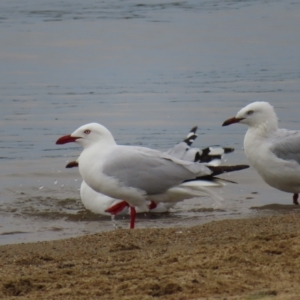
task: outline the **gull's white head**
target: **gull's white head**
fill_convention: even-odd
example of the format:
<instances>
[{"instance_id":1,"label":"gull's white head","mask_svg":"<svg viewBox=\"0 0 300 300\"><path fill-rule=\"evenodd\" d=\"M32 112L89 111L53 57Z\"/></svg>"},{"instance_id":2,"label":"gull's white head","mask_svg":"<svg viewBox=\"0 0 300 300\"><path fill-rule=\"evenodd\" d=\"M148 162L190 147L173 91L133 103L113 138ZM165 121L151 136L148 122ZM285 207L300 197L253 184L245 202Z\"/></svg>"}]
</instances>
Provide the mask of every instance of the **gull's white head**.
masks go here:
<instances>
[{"instance_id":1,"label":"gull's white head","mask_svg":"<svg viewBox=\"0 0 300 300\"><path fill-rule=\"evenodd\" d=\"M56 141L56 144L64 144L72 142L76 142L80 144L83 148L86 148L96 143L102 142L108 144L115 144L115 141L112 135L108 129L102 125L97 123L90 123L80 127L72 133L73 134L63 136Z\"/></svg>"},{"instance_id":2,"label":"gull's white head","mask_svg":"<svg viewBox=\"0 0 300 300\"><path fill-rule=\"evenodd\" d=\"M224 122L222 126L226 126L235 123L240 123L248 125L250 127L260 127L262 126L268 128L277 128L278 124L278 120L275 112L273 107L267 102L254 102L249 104L240 110L235 117L229 119Z\"/></svg>"}]
</instances>

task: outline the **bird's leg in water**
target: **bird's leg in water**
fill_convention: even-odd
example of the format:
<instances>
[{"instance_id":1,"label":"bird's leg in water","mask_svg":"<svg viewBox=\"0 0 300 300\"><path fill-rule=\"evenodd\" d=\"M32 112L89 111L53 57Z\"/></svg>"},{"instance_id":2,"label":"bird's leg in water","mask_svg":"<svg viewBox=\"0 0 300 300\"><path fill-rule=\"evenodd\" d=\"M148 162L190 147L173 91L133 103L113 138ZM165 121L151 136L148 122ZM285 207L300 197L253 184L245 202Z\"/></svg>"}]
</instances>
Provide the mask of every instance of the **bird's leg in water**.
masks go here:
<instances>
[{"instance_id":1,"label":"bird's leg in water","mask_svg":"<svg viewBox=\"0 0 300 300\"><path fill-rule=\"evenodd\" d=\"M129 206L129 204L125 201L121 201L116 204L112 205L112 206L105 210L105 212L107 212L111 214L111 218L113 225L115 229L119 229L123 227L120 226L116 224L118 223L115 221L115 216L119 213L125 208Z\"/></svg>"},{"instance_id":2,"label":"bird's leg in water","mask_svg":"<svg viewBox=\"0 0 300 300\"><path fill-rule=\"evenodd\" d=\"M123 228L119 225L117 223L115 219L115 215L112 214L111 216L111 220L115 229L120 229Z\"/></svg>"},{"instance_id":3,"label":"bird's leg in water","mask_svg":"<svg viewBox=\"0 0 300 300\"><path fill-rule=\"evenodd\" d=\"M130 229L134 229L136 214L136 212L135 207L130 206Z\"/></svg>"},{"instance_id":4,"label":"bird's leg in water","mask_svg":"<svg viewBox=\"0 0 300 300\"><path fill-rule=\"evenodd\" d=\"M148 206L149 210L155 209L157 207L157 203L153 201L151 201L151 202Z\"/></svg>"},{"instance_id":5,"label":"bird's leg in water","mask_svg":"<svg viewBox=\"0 0 300 300\"><path fill-rule=\"evenodd\" d=\"M299 195L298 193L294 193L293 198L293 202L295 205L299 205L298 199Z\"/></svg>"}]
</instances>

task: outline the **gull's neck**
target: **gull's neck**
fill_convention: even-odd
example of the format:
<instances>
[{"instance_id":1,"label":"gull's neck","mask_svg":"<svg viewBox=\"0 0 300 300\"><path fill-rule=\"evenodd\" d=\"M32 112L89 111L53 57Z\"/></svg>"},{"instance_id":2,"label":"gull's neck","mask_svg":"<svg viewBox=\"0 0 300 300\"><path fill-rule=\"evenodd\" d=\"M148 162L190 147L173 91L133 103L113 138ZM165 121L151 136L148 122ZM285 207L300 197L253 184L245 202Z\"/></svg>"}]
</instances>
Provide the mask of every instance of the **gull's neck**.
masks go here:
<instances>
[{"instance_id":1,"label":"gull's neck","mask_svg":"<svg viewBox=\"0 0 300 300\"><path fill-rule=\"evenodd\" d=\"M255 134L258 138L258 136L262 138L268 138L274 134L278 129L278 123L277 118L275 119L269 119L264 122L257 125L249 126L247 133Z\"/></svg>"},{"instance_id":2,"label":"gull's neck","mask_svg":"<svg viewBox=\"0 0 300 300\"><path fill-rule=\"evenodd\" d=\"M249 160L252 166L257 167L255 168L260 169L260 165L261 161L260 157L262 157L264 152L268 150L268 140L272 138L276 133L278 129L278 123L277 118L273 119L267 119L266 121L255 126L249 126L244 139L244 149L245 153Z\"/></svg>"},{"instance_id":3,"label":"gull's neck","mask_svg":"<svg viewBox=\"0 0 300 300\"><path fill-rule=\"evenodd\" d=\"M85 171L89 170L97 165L101 164L101 163L106 155L110 152L112 148L116 146L116 142L115 141L112 136L112 138L97 141L93 143L85 144L83 150L80 155L78 159L79 164L79 168L80 174L84 169Z\"/></svg>"},{"instance_id":4,"label":"gull's neck","mask_svg":"<svg viewBox=\"0 0 300 300\"><path fill-rule=\"evenodd\" d=\"M272 109L266 111L265 114L258 119L251 121L249 119L249 123L246 123L249 127L247 132L245 138L246 139L251 136L251 139L254 140L268 139L270 137L275 134L278 129L278 119L276 114L274 110Z\"/></svg>"}]
</instances>

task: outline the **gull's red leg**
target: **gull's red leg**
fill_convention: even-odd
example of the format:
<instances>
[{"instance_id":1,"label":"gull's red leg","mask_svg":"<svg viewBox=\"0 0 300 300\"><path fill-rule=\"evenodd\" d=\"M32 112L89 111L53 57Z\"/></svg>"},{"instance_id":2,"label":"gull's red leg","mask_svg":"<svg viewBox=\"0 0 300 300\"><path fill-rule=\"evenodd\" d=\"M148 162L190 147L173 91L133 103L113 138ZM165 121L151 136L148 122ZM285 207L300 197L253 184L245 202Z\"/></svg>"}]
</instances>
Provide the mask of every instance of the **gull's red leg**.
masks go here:
<instances>
[{"instance_id":1,"label":"gull's red leg","mask_svg":"<svg viewBox=\"0 0 300 300\"><path fill-rule=\"evenodd\" d=\"M299 197L298 193L294 193L293 198L293 202L295 205L299 205L298 198Z\"/></svg>"},{"instance_id":2,"label":"gull's red leg","mask_svg":"<svg viewBox=\"0 0 300 300\"><path fill-rule=\"evenodd\" d=\"M135 207L130 206L130 218L131 216L130 221L130 229L134 229L136 214L136 212Z\"/></svg>"},{"instance_id":3,"label":"gull's red leg","mask_svg":"<svg viewBox=\"0 0 300 300\"><path fill-rule=\"evenodd\" d=\"M105 212L111 213L112 215L116 215L121 212L124 208L129 206L129 204L125 201L121 201L105 210Z\"/></svg>"},{"instance_id":4,"label":"gull's red leg","mask_svg":"<svg viewBox=\"0 0 300 300\"><path fill-rule=\"evenodd\" d=\"M157 203L153 201L151 201L151 202L148 206L149 210L155 209L157 207Z\"/></svg>"}]
</instances>

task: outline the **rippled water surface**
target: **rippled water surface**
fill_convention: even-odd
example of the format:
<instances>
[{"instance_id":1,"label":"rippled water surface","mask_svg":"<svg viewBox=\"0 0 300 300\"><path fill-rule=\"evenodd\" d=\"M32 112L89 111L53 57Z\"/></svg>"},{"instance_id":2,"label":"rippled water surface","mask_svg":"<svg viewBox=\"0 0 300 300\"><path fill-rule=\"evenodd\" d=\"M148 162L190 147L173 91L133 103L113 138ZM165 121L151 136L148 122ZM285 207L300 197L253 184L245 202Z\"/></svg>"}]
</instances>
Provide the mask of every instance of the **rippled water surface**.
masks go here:
<instances>
[{"instance_id":1,"label":"rippled water surface","mask_svg":"<svg viewBox=\"0 0 300 300\"><path fill-rule=\"evenodd\" d=\"M234 147L237 151L227 156L227 163L247 163L241 145L246 128L240 125L221 128L222 122L236 113L244 105L256 100L265 100L274 105L283 127L300 129L299 115L300 65L300 3L296 1L222 1L218 0L202 1L68 1L13 0L0 2L0 57L1 61L0 78L0 123L0 163L0 244L53 239L113 229L109 218L97 216L84 210L79 195L80 177L77 170L63 168L68 161L77 157L81 149L74 144L55 146L56 138L73 131L79 126L92 121L102 123L112 131L118 143L146 146L166 150L182 139L193 125L199 125L196 146L221 145ZM216 219L294 211L291 195L277 191L263 183L253 169L223 177L240 182L218 190L224 199L221 204L206 197L186 201L176 206L169 215L139 216L137 227L189 226ZM118 217L119 225L126 227L129 218Z\"/></svg>"}]
</instances>

